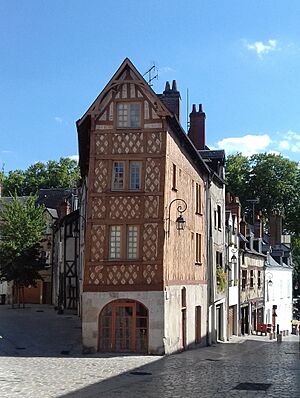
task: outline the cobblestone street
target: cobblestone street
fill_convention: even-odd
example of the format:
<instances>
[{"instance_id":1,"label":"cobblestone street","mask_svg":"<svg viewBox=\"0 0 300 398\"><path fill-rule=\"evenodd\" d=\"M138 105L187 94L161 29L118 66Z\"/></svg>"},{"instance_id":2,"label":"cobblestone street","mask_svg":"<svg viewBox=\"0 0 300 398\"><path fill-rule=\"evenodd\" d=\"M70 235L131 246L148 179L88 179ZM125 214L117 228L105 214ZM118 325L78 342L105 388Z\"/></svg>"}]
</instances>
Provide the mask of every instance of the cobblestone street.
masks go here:
<instances>
[{"instance_id":1,"label":"cobblestone street","mask_svg":"<svg viewBox=\"0 0 300 398\"><path fill-rule=\"evenodd\" d=\"M80 348L80 326L78 317L70 314L59 315L49 306L32 306L28 308L15 310L7 306L0 306L0 396L12 398L81 397L122 397L126 398L147 397L168 397L172 398L191 397L264 397L295 398L300 396L300 375L299 336L284 337L282 343L270 341L265 337L255 336L247 338L235 338L234 343L220 344L216 346L187 351L180 354L166 357L142 356L82 355Z\"/></svg>"}]
</instances>

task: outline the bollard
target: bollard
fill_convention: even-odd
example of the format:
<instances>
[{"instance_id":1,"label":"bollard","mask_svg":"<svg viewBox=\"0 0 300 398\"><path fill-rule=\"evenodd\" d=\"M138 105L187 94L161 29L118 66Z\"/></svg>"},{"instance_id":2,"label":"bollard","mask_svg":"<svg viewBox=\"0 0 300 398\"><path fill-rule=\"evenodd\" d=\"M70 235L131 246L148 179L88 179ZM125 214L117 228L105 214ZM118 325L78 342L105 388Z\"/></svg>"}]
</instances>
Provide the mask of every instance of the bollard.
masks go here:
<instances>
[{"instance_id":1,"label":"bollard","mask_svg":"<svg viewBox=\"0 0 300 398\"><path fill-rule=\"evenodd\" d=\"M284 330L282 332L284 338L286 334L286 331Z\"/></svg>"},{"instance_id":2,"label":"bollard","mask_svg":"<svg viewBox=\"0 0 300 398\"><path fill-rule=\"evenodd\" d=\"M282 342L282 334L280 333L281 334L277 334L277 342L280 343Z\"/></svg>"},{"instance_id":3,"label":"bollard","mask_svg":"<svg viewBox=\"0 0 300 398\"><path fill-rule=\"evenodd\" d=\"M271 331L269 334L269 339L272 340L273 340L273 334Z\"/></svg>"},{"instance_id":4,"label":"bollard","mask_svg":"<svg viewBox=\"0 0 300 398\"><path fill-rule=\"evenodd\" d=\"M286 330L286 336L289 336L289 332L290 331Z\"/></svg>"}]
</instances>

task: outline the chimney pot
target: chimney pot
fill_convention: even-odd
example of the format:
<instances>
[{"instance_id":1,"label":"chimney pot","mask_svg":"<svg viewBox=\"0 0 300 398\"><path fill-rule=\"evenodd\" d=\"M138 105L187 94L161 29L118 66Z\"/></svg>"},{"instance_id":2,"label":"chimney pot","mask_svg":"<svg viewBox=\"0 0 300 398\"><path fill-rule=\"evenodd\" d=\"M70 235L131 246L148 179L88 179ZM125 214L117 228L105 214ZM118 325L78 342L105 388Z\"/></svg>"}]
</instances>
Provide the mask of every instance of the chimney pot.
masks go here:
<instances>
[{"instance_id":1,"label":"chimney pot","mask_svg":"<svg viewBox=\"0 0 300 398\"><path fill-rule=\"evenodd\" d=\"M205 114L202 110L202 106L200 103L199 107L199 111L197 112L195 103L192 107L192 111L190 114L190 125L188 133L188 137L190 138L197 150L202 150L206 148L205 143L205 118L206 118Z\"/></svg>"},{"instance_id":2,"label":"chimney pot","mask_svg":"<svg viewBox=\"0 0 300 398\"><path fill-rule=\"evenodd\" d=\"M173 80L172 85L172 89L173 91L177 91L177 85L176 80Z\"/></svg>"},{"instance_id":3,"label":"chimney pot","mask_svg":"<svg viewBox=\"0 0 300 398\"><path fill-rule=\"evenodd\" d=\"M170 85L169 81L166 81L165 87L165 91L170 91Z\"/></svg>"}]
</instances>

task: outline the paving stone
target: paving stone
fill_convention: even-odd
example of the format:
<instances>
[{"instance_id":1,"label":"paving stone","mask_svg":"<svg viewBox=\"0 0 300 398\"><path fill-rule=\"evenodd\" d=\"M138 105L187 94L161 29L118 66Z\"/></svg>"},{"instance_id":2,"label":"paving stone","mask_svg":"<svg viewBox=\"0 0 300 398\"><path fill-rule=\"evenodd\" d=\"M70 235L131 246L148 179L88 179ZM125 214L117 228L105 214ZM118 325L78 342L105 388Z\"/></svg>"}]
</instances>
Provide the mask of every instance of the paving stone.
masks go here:
<instances>
[{"instance_id":1,"label":"paving stone","mask_svg":"<svg viewBox=\"0 0 300 398\"><path fill-rule=\"evenodd\" d=\"M101 397L142 398L209 398L262 397L295 398L300 396L300 375L299 338L295 336L284 337L281 344L259 336L253 336L232 339L229 343L184 352L180 354L163 357L130 355L120 356L96 354L87 356L81 353L80 340L80 320L74 315L66 314L58 316L51 306L39 306L40 312L36 312L36 306L23 310L12 310L6 306L0 306L0 392L0 398L97 398ZM270 387L265 391L234 390L239 383L270 383ZM69 355L62 355L61 351L69 351ZM17 351L16 347L26 347ZM142 374L130 374L137 371Z\"/></svg>"}]
</instances>

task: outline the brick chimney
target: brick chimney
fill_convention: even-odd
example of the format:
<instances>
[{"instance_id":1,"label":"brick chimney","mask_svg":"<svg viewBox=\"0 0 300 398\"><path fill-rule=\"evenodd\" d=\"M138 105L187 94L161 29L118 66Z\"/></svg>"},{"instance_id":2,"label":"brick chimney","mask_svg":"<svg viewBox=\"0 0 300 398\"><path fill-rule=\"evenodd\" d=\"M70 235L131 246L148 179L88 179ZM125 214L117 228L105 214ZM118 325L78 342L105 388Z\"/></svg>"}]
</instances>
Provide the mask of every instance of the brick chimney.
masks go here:
<instances>
[{"instance_id":1,"label":"brick chimney","mask_svg":"<svg viewBox=\"0 0 300 398\"><path fill-rule=\"evenodd\" d=\"M192 111L189 116L190 118L190 125L188 133L188 136L191 140L196 148L196 149L201 150L205 149L205 120L206 116L202 109L202 104L199 105L199 109L200 110L196 111L196 106L197 105L193 104Z\"/></svg>"},{"instance_id":2,"label":"brick chimney","mask_svg":"<svg viewBox=\"0 0 300 398\"><path fill-rule=\"evenodd\" d=\"M270 244L272 246L278 245L281 244L282 230L282 216L278 211L274 211L271 215L270 217L269 224Z\"/></svg>"},{"instance_id":3,"label":"brick chimney","mask_svg":"<svg viewBox=\"0 0 300 398\"><path fill-rule=\"evenodd\" d=\"M225 198L225 202L226 210L231 211L232 214L236 215L237 219L237 224L239 225L241 217L241 205L238 196L231 195L229 192L227 192Z\"/></svg>"},{"instance_id":4,"label":"brick chimney","mask_svg":"<svg viewBox=\"0 0 300 398\"><path fill-rule=\"evenodd\" d=\"M177 89L177 85L176 80L173 80L171 89L170 84L167 80L165 87L165 91L164 89L163 94L158 94L158 95L160 99L168 109L170 112L177 116L177 117L180 122L180 106L181 98L180 93Z\"/></svg>"},{"instance_id":5,"label":"brick chimney","mask_svg":"<svg viewBox=\"0 0 300 398\"><path fill-rule=\"evenodd\" d=\"M70 205L67 199L64 199L63 203L62 201L59 208L59 217L62 218L67 215L70 214L71 210Z\"/></svg>"},{"instance_id":6,"label":"brick chimney","mask_svg":"<svg viewBox=\"0 0 300 398\"><path fill-rule=\"evenodd\" d=\"M240 222L240 232L245 238L246 236L246 223L244 219L244 216Z\"/></svg>"}]
</instances>

